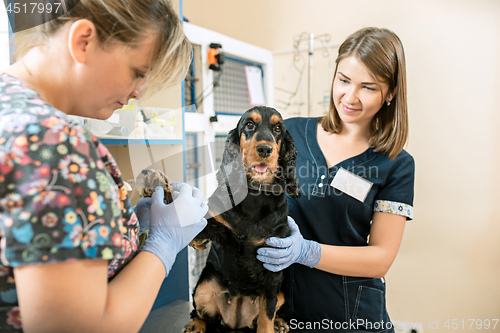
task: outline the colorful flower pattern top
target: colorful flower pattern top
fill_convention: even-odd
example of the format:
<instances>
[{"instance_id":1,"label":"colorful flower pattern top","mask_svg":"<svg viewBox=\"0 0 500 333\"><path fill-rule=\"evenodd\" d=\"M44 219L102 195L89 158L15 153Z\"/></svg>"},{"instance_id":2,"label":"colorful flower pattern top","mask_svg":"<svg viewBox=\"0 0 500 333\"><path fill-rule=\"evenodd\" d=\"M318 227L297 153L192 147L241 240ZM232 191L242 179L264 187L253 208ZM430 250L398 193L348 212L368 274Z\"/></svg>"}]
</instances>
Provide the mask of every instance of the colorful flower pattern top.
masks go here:
<instances>
[{"instance_id":1,"label":"colorful flower pattern top","mask_svg":"<svg viewBox=\"0 0 500 333\"><path fill-rule=\"evenodd\" d=\"M48 104L26 83L6 74L0 74L0 254L1 258L0 273L0 331L22 331L22 324L17 301L17 295L12 267L85 259L109 259L108 278L113 278L138 252L138 221L133 211L117 164L105 146L93 135L79 124L71 121L65 114Z\"/></svg>"}]
</instances>

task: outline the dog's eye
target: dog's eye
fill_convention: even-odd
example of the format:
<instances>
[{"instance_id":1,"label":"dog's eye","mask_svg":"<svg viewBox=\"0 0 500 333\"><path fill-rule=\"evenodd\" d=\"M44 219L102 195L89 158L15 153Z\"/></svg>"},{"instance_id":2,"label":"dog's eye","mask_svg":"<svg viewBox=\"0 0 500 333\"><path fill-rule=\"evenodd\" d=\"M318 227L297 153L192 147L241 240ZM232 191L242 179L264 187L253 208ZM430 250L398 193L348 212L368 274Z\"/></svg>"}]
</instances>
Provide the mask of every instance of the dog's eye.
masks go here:
<instances>
[{"instance_id":1,"label":"dog's eye","mask_svg":"<svg viewBox=\"0 0 500 333\"><path fill-rule=\"evenodd\" d=\"M246 127L249 129L253 129L254 127L254 123L250 121L246 124Z\"/></svg>"},{"instance_id":2,"label":"dog's eye","mask_svg":"<svg viewBox=\"0 0 500 333\"><path fill-rule=\"evenodd\" d=\"M282 129L280 125L276 125L274 130L275 130L276 133L281 133Z\"/></svg>"}]
</instances>

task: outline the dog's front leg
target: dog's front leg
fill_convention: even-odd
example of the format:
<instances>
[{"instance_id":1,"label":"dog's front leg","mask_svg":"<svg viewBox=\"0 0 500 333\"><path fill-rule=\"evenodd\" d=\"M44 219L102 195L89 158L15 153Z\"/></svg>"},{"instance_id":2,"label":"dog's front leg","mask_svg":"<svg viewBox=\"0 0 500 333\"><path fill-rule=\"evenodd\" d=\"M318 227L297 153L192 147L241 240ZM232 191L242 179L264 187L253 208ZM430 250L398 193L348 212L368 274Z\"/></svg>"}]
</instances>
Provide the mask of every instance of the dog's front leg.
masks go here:
<instances>
[{"instance_id":1,"label":"dog's front leg","mask_svg":"<svg viewBox=\"0 0 500 333\"><path fill-rule=\"evenodd\" d=\"M220 215L216 215L213 217L207 217L207 225L193 240L189 245L198 250L206 249L206 245L209 241L213 241L220 244L226 241L230 238L233 232L231 226Z\"/></svg>"},{"instance_id":2,"label":"dog's front leg","mask_svg":"<svg viewBox=\"0 0 500 333\"><path fill-rule=\"evenodd\" d=\"M276 312L276 308L278 301L277 293L272 295L260 297L259 312L257 322L257 333L274 333L274 320Z\"/></svg>"},{"instance_id":3,"label":"dog's front leg","mask_svg":"<svg viewBox=\"0 0 500 333\"><path fill-rule=\"evenodd\" d=\"M260 297L259 310L257 321L257 333L289 333L289 327L286 322L282 319L276 316L276 312L278 311L285 301L283 292L280 292L276 295L265 297Z\"/></svg>"},{"instance_id":4,"label":"dog's front leg","mask_svg":"<svg viewBox=\"0 0 500 333\"><path fill-rule=\"evenodd\" d=\"M214 233L213 222L212 223L213 218L211 218L207 220L207 225L189 244L190 246L197 250L202 250L206 248L207 243L211 240Z\"/></svg>"}]
</instances>

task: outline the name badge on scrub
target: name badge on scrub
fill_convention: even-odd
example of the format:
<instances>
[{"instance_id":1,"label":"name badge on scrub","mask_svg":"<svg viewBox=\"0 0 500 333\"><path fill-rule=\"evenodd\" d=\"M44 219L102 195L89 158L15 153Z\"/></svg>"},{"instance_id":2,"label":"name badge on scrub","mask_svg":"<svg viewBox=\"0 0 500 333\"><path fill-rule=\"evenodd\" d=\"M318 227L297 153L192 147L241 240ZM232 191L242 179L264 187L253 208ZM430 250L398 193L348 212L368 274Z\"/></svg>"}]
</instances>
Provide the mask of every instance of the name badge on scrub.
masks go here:
<instances>
[{"instance_id":1,"label":"name badge on scrub","mask_svg":"<svg viewBox=\"0 0 500 333\"><path fill-rule=\"evenodd\" d=\"M370 190L373 185L373 183L341 167L336 174L330 185L335 188L356 199L363 203Z\"/></svg>"}]
</instances>

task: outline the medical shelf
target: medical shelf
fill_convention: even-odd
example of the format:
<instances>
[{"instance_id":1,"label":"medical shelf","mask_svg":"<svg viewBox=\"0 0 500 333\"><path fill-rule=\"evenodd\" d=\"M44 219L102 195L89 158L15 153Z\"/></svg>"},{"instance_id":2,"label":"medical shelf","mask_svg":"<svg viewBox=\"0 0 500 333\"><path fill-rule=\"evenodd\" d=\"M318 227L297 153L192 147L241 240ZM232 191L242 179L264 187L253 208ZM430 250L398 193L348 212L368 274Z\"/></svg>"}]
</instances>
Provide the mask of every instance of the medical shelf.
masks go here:
<instances>
[{"instance_id":1,"label":"medical shelf","mask_svg":"<svg viewBox=\"0 0 500 333\"><path fill-rule=\"evenodd\" d=\"M116 138L102 137L98 137L101 142L105 145L145 145L143 144L150 145L182 145L184 140L174 140L152 139L130 139Z\"/></svg>"}]
</instances>

